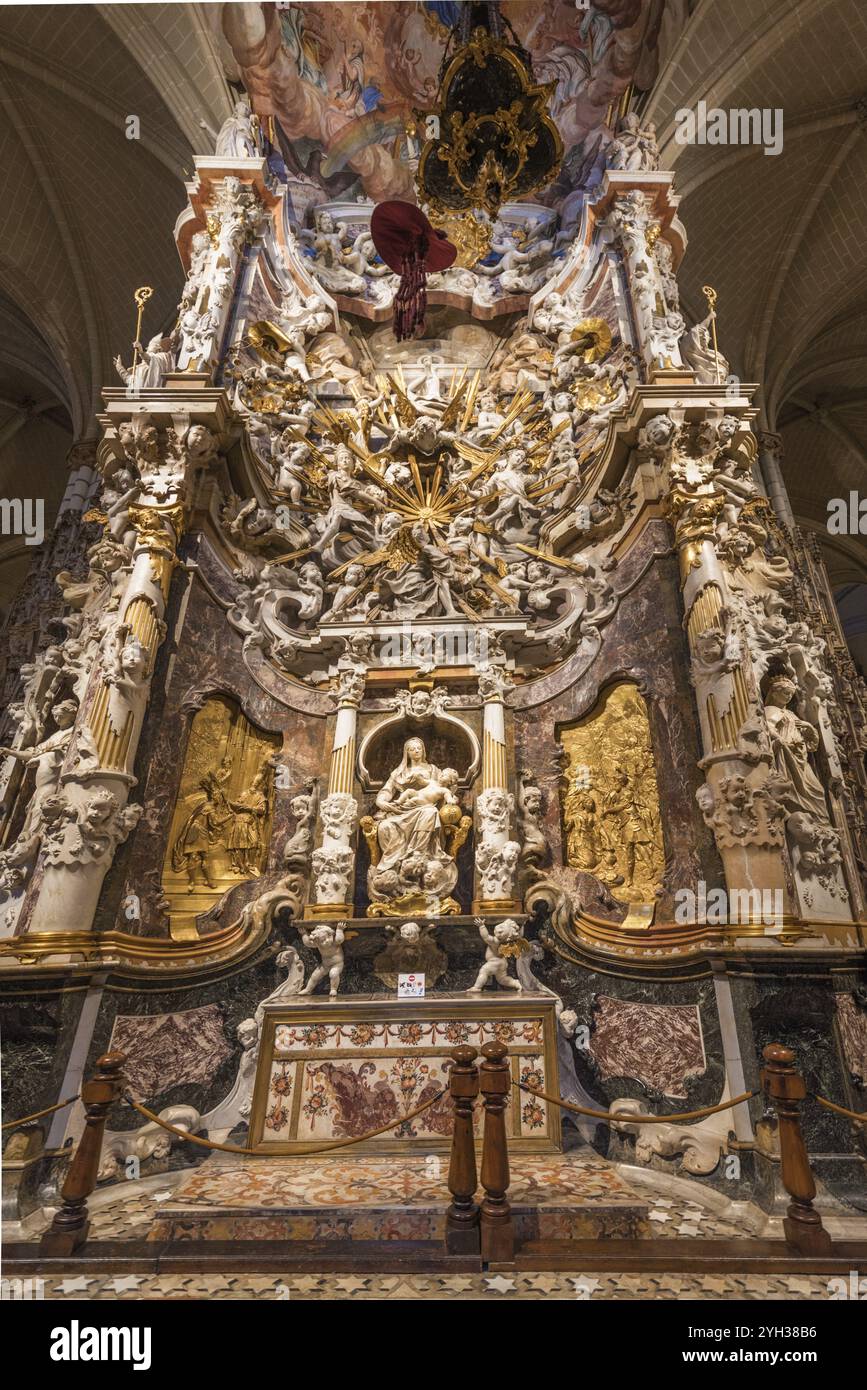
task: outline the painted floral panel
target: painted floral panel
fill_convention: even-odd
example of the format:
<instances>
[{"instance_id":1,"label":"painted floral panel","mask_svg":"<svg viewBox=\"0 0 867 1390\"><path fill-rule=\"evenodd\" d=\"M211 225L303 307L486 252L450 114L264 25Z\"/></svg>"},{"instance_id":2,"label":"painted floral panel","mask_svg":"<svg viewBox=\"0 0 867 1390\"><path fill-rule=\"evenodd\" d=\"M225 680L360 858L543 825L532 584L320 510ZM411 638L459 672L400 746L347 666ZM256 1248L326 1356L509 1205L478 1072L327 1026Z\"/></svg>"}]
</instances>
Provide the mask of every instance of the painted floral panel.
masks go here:
<instances>
[{"instance_id":1,"label":"painted floral panel","mask_svg":"<svg viewBox=\"0 0 867 1390\"><path fill-rule=\"evenodd\" d=\"M543 1024L541 1019L511 1020L447 1020L421 1020L374 1023L365 1022L336 1024L320 1023L290 1025L279 1024L275 1034L275 1053L281 1056L320 1050L413 1047L452 1047L462 1044L478 1046L494 1039L512 1046L516 1044L541 1046L543 1041Z\"/></svg>"}]
</instances>

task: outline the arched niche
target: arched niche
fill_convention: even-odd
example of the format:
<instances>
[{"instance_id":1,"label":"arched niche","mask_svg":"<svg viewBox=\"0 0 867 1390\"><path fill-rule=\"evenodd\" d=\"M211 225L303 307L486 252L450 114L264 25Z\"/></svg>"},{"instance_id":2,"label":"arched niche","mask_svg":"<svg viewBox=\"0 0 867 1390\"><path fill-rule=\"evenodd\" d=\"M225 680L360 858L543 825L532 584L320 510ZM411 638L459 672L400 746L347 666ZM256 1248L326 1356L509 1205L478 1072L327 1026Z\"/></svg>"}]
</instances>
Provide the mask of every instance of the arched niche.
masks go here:
<instances>
[{"instance_id":1,"label":"arched niche","mask_svg":"<svg viewBox=\"0 0 867 1390\"><path fill-rule=\"evenodd\" d=\"M365 791L378 791L383 785L391 771L402 759L404 742L415 735L424 741L428 759L438 767L454 767L458 774L460 788L469 789L473 784L481 767L481 748L475 732L461 720L446 713L432 714L419 718L413 718L401 712L387 719L368 732L362 740L358 752L358 778Z\"/></svg>"}]
</instances>

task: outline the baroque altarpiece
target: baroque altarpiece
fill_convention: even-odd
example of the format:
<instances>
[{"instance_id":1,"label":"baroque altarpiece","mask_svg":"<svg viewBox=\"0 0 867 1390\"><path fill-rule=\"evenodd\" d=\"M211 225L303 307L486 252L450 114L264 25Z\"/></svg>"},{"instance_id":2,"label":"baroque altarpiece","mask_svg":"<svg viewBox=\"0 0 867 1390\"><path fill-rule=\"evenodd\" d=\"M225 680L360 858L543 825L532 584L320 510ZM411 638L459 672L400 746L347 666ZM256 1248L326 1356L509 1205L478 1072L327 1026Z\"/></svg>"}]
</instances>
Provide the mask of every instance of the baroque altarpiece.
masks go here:
<instances>
[{"instance_id":1,"label":"baroque altarpiece","mask_svg":"<svg viewBox=\"0 0 867 1390\"><path fill-rule=\"evenodd\" d=\"M43 643L7 687L0 909L8 1114L54 1103L108 1046L125 1053L136 1090L153 1109L193 1131L283 1154L400 1119L436 1090L455 1042L507 1041L513 1077L599 1109L629 1101L629 1123L575 1130L526 1095L511 1108L514 1145L543 1152L578 1143L719 1185L726 1154L740 1155L739 1195L774 1204L775 1137L758 1100L697 1124L642 1127L641 1116L714 1105L755 1086L763 1044L803 1044L808 1080L846 1108L863 1109L865 1015L858 981L867 858L864 689L847 655L817 547L784 525L767 496L775 443L758 429L757 387L731 375L711 316L688 328L676 278L686 241L672 179L633 119L572 226L535 202L504 203L492 232L501 253L493 279L482 220L453 218L457 264L429 278L425 336L398 343L389 322L397 279L374 253L370 201L299 208L259 154L243 149L198 159L175 235L186 276L172 347L155 340L104 398L98 447L73 476L79 502L57 532L58 595ZM14 1152L7 1201L20 1216L53 1181L83 1118L76 1106ZM840 1198L863 1184L863 1138L827 1111L807 1116L816 1171ZM101 1178L111 1182L131 1154L149 1171L201 1160L120 1109L110 1120ZM380 1138L386 1152L447 1147L450 1119L444 1103ZM425 994L405 997L398 984L422 976Z\"/></svg>"}]
</instances>

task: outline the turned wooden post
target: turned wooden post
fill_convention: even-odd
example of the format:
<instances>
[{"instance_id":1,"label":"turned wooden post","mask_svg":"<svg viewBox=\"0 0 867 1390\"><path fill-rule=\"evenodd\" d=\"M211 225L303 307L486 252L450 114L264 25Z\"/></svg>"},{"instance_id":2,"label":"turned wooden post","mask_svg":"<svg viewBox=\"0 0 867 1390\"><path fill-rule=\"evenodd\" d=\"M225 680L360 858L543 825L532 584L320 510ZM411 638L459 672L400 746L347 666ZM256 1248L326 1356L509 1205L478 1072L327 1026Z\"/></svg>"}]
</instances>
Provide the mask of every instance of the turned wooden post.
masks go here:
<instances>
[{"instance_id":1,"label":"turned wooden post","mask_svg":"<svg viewBox=\"0 0 867 1390\"><path fill-rule=\"evenodd\" d=\"M474 1199L478 1183L473 1126L473 1104L479 1093L479 1070L476 1064L477 1050L468 1046L459 1046L452 1051L453 1064L449 1073L449 1087L454 1109L454 1123L448 1179L448 1187L453 1199L447 1210L445 1242L449 1254L478 1254L480 1249L479 1210Z\"/></svg>"},{"instance_id":2,"label":"turned wooden post","mask_svg":"<svg viewBox=\"0 0 867 1390\"><path fill-rule=\"evenodd\" d=\"M480 1211L481 1254L483 1261L510 1262L514 1256L514 1236L510 1206L506 1195L510 1181L505 1118L505 1112L511 1089L511 1075L506 1046L498 1042L488 1042L482 1048L483 1061L480 1068L480 1085L484 1101L484 1129L481 1180L485 1192Z\"/></svg>"},{"instance_id":3,"label":"turned wooden post","mask_svg":"<svg viewBox=\"0 0 867 1390\"><path fill-rule=\"evenodd\" d=\"M766 1065L761 1071L762 1084L777 1113L780 1148L782 1183L792 1199L783 1222L786 1241L802 1254L819 1255L831 1253L831 1239L823 1227L820 1215L813 1206L816 1188L800 1124L799 1105L806 1095L806 1084L795 1068L795 1053L781 1044L771 1044L762 1049Z\"/></svg>"},{"instance_id":4,"label":"turned wooden post","mask_svg":"<svg viewBox=\"0 0 867 1390\"><path fill-rule=\"evenodd\" d=\"M82 1088L81 1096L86 1112L86 1123L61 1190L62 1205L56 1212L51 1226L42 1237L40 1247L42 1253L61 1256L73 1254L86 1240L89 1224L87 1199L96 1187L106 1118L111 1107L120 1097L124 1083L121 1070L127 1058L122 1053L108 1053L97 1059L97 1072Z\"/></svg>"}]
</instances>

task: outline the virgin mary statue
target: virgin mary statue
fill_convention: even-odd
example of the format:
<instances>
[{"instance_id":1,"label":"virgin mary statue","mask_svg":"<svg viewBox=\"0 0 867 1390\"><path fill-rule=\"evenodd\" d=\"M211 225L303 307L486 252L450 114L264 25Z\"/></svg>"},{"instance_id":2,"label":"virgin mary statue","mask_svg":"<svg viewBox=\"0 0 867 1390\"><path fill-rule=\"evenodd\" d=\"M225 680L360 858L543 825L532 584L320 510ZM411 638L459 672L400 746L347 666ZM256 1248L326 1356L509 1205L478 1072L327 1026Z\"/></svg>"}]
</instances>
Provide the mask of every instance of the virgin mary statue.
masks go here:
<instances>
[{"instance_id":1,"label":"virgin mary statue","mask_svg":"<svg viewBox=\"0 0 867 1390\"><path fill-rule=\"evenodd\" d=\"M457 865L446 849L443 826L456 825L462 817L455 790L458 778L454 768L440 769L428 761L423 740L414 736L405 742L401 762L394 768L376 798L377 814L370 821L369 841L372 861L367 880L376 915L384 911L380 904L397 909L428 910L435 913L459 910L448 896L457 881Z\"/></svg>"}]
</instances>

